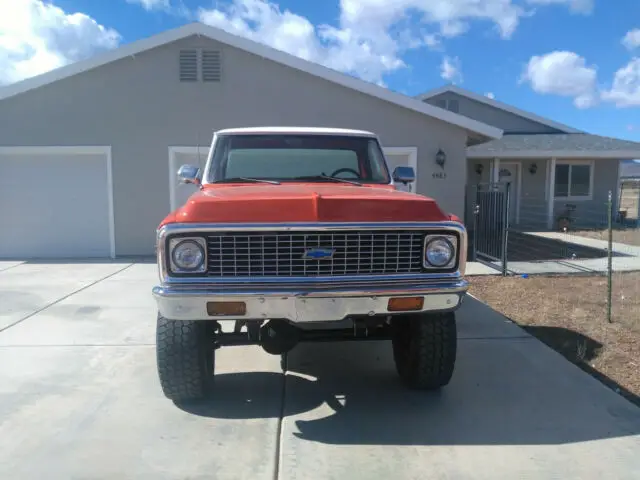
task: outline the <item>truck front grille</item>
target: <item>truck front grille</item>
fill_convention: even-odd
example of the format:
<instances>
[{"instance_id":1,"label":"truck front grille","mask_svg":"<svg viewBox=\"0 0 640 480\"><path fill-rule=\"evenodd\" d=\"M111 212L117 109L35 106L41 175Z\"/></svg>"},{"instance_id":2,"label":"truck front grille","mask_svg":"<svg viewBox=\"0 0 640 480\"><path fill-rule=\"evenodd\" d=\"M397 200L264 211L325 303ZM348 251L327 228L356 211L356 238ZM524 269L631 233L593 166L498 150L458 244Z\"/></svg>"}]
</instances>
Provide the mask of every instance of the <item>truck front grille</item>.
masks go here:
<instances>
[{"instance_id":1,"label":"truck front grille","mask_svg":"<svg viewBox=\"0 0 640 480\"><path fill-rule=\"evenodd\" d=\"M421 273L422 267L422 251L425 232L408 230L410 231L338 231L308 232L304 231L262 232L223 232L207 236L208 258L208 275L225 277L298 276L331 276Z\"/></svg>"}]
</instances>

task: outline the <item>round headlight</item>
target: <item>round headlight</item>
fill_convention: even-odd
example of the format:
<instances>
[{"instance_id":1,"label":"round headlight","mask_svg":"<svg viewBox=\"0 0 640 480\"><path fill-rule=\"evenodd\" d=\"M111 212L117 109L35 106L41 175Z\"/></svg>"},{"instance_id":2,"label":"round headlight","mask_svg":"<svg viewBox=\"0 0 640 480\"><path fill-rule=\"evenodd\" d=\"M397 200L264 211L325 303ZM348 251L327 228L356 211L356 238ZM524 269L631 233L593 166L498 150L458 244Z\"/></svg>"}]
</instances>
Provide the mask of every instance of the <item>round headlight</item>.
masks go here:
<instances>
[{"instance_id":1,"label":"round headlight","mask_svg":"<svg viewBox=\"0 0 640 480\"><path fill-rule=\"evenodd\" d=\"M196 241L190 240L184 240L176 245L172 252L172 259L175 266L182 270L189 271L199 270L203 264L205 256L203 248Z\"/></svg>"},{"instance_id":2,"label":"round headlight","mask_svg":"<svg viewBox=\"0 0 640 480\"><path fill-rule=\"evenodd\" d=\"M435 238L427 243L425 254L425 259L431 266L439 268L445 267L452 260L455 253L453 246L450 241L445 238Z\"/></svg>"}]
</instances>

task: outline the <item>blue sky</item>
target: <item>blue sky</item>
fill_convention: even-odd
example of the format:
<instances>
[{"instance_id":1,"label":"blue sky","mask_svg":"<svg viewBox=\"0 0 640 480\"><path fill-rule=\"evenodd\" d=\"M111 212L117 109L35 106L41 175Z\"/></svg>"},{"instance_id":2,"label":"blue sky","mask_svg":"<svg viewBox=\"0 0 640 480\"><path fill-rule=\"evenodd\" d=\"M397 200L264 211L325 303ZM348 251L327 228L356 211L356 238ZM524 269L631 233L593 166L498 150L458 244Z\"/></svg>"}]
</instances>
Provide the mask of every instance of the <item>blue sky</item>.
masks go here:
<instances>
[{"instance_id":1,"label":"blue sky","mask_svg":"<svg viewBox=\"0 0 640 480\"><path fill-rule=\"evenodd\" d=\"M0 82L7 84L87 56L197 19L323 64L412 96L450 82L518 107L594 133L640 141L640 0L413 0L284 0L273 2L263 0L56 0L0 0L0 73Z\"/></svg>"}]
</instances>

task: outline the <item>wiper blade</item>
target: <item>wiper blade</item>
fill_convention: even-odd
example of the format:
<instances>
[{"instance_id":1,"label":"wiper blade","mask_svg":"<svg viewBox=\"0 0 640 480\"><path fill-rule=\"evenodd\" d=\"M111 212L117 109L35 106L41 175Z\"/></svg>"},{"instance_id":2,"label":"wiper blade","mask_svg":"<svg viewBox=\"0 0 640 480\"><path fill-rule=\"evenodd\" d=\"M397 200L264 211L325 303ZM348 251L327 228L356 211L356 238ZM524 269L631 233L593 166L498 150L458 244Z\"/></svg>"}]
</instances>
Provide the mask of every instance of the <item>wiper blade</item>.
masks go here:
<instances>
[{"instance_id":1,"label":"wiper blade","mask_svg":"<svg viewBox=\"0 0 640 480\"><path fill-rule=\"evenodd\" d=\"M260 179L251 178L245 177L234 177L230 178L219 180L214 183L226 183L243 182L260 183L264 183L276 185L280 185L280 182L272 180Z\"/></svg>"},{"instance_id":2,"label":"wiper blade","mask_svg":"<svg viewBox=\"0 0 640 480\"><path fill-rule=\"evenodd\" d=\"M346 183L359 186L362 186L362 183L352 180L345 179L322 174L323 175L301 176L292 178L292 180L321 180Z\"/></svg>"}]
</instances>

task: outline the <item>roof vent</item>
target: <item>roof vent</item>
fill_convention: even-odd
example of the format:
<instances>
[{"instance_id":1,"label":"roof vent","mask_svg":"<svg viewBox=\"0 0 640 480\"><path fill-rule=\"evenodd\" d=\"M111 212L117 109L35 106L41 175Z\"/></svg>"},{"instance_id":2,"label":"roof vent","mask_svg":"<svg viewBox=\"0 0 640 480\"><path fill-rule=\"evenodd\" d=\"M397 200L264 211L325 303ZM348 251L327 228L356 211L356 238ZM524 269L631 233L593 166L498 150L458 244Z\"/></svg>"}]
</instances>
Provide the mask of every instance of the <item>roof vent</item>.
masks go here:
<instances>
[{"instance_id":1,"label":"roof vent","mask_svg":"<svg viewBox=\"0 0 640 480\"><path fill-rule=\"evenodd\" d=\"M196 82L198 79L198 52L194 49L189 50L181 50L179 57L179 77L181 82Z\"/></svg>"},{"instance_id":2,"label":"roof vent","mask_svg":"<svg viewBox=\"0 0 640 480\"><path fill-rule=\"evenodd\" d=\"M213 50L202 50L202 81L207 82L219 82L221 79L221 52Z\"/></svg>"}]
</instances>

